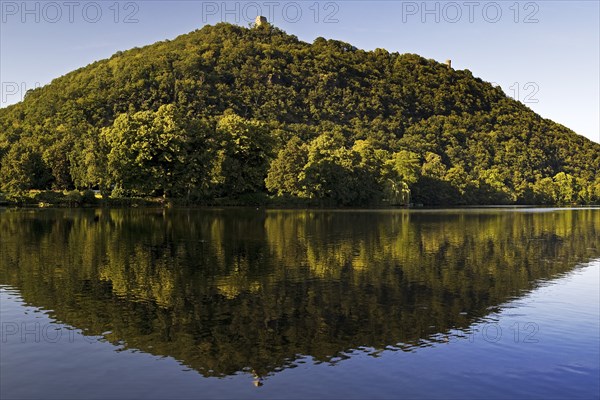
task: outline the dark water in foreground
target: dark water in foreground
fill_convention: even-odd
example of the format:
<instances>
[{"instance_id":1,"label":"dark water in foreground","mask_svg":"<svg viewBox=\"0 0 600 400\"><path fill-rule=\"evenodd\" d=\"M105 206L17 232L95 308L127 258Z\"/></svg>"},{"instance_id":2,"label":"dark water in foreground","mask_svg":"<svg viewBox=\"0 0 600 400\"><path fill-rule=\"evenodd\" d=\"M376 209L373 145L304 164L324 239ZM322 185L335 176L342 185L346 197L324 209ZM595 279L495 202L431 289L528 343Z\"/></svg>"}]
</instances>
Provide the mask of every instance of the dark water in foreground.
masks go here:
<instances>
[{"instance_id":1,"label":"dark water in foreground","mask_svg":"<svg viewBox=\"0 0 600 400\"><path fill-rule=\"evenodd\" d=\"M0 315L2 330L0 361L0 398L382 398L598 398L600 394L600 209L501 209L433 211L269 211L233 210L50 210L0 211Z\"/></svg>"}]
</instances>

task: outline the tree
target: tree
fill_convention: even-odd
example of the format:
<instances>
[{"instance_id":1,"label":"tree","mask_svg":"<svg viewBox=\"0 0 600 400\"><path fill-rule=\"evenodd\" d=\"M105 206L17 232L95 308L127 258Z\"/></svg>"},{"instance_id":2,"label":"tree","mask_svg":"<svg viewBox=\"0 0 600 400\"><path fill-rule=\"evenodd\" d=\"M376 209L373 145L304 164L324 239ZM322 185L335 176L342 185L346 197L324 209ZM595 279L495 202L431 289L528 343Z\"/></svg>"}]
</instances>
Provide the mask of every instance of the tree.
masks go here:
<instances>
[{"instance_id":1,"label":"tree","mask_svg":"<svg viewBox=\"0 0 600 400\"><path fill-rule=\"evenodd\" d=\"M443 179L446 173L446 167L442 160L441 156L437 154L429 152L425 157L425 161L422 166L421 170L422 175L428 177L436 179Z\"/></svg>"},{"instance_id":2,"label":"tree","mask_svg":"<svg viewBox=\"0 0 600 400\"><path fill-rule=\"evenodd\" d=\"M360 50L347 43L319 38L311 45L272 26L250 29L223 23L203 28L178 38L119 53L53 80L49 85L28 92L22 102L0 109L0 163L6 163L12 146L24 146L41 157L39 177L50 171L50 181L27 176L5 188L98 188L105 191L113 186L124 195L163 195L201 201L268 190L281 194L318 198L331 205L376 203L382 196L404 202L409 189L414 203L447 204L531 203L537 201L583 203L598 201L596 184L600 171L600 145L540 116L467 70L454 70L419 55ZM270 162L295 135L307 146L297 156L285 151L275 163ZM333 148L313 141L325 131L343 137ZM13 152L9 159L14 168L20 156ZM303 173L315 186L299 179ZM324 154L310 153L313 145Z\"/></svg>"},{"instance_id":3,"label":"tree","mask_svg":"<svg viewBox=\"0 0 600 400\"><path fill-rule=\"evenodd\" d=\"M179 124L186 133L186 140L184 144L183 152L185 159L185 163L179 164L175 175L179 177L177 185L174 189L176 195L184 197L189 200L203 200L210 197L214 194L214 190L211 173L215 168L219 146L215 133L215 124L212 120L187 117L183 121L178 117Z\"/></svg>"},{"instance_id":4,"label":"tree","mask_svg":"<svg viewBox=\"0 0 600 400\"><path fill-rule=\"evenodd\" d=\"M307 197L321 200L331 205L364 205L374 202L381 191L377 189L374 177L369 171L365 164L361 165L362 161L361 155L356 150L345 148L345 139L339 131L333 131L322 134L310 143L308 151L308 160L301 175L306 185Z\"/></svg>"},{"instance_id":5,"label":"tree","mask_svg":"<svg viewBox=\"0 0 600 400\"><path fill-rule=\"evenodd\" d=\"M577 199L579 190L576 179L572 175L561 172L555 175L553 179L556 190L557 198L555 198L555 201L560 204L573 204Z\"/></svg>"},{"instance_id":6,"label":"tree","mask_svg":"<svg viewBox=\"0 0 600 400\"><path fill-rule=\"evenodd\" d=\"M74 143L73 139L66 135L65 135L47 147L46 148L42 155L44 162L51 170L53 178L52 187L55 189L65 190L73 188L73 180L70 171L70 161L68 156Z\"/></svg>"},{"instance_id":7,"label":"tree","mask_svg":"<svg viewBox=\"0 0 600 400\"><path fill-rule=\"evenodd\" d=\"M556 204L558 197L558 192L555 184L551 177L545 177L537 180L533 186L533 190L535 197L537 203L545 205Z\"/></svg>"},{"instance_id":8,"label":"tree","mask_svg":"<svg viewBox=\"0 0 600 400\"><path fill-rule=\"evenodd\" d=\"M41 154L36 150L29 147L22 142L18 142L13 144L8 152L2 160L0 171L0 189L7 193L15 195L20 195L29 190L34 189L49 189L51 184L52 178L51 172L42 159Z\"/></svg>"},{"instance_id":9,"label":"tree","mask_svg":"<svg viewBox=\"0 0 600 400\"><path fill-rule=\"evenodd\" d=\"M385 162L385 170L384 175L386 180L385 191L387 200L393 205L406 205L410 203L410 198L411 188L418 180L421 168L418 154L406 150L402 150L392 154L390 158Z\"/></svg>"},{"instance_id":10,"label":"tree","mask_svg":"<svg viewBox=\"0 0 600 400\"><path fill-rule=\"evenodd\" d=\"M303 170L308 160L308 152L307 147L298 137L294 136L287 143L277 156L271 163L267 177L265 181L266 187L269 191L279 196L288 195L302 197L306 190L303 182L300 177Z\"/></svg>"},{"instance_id":11,"label":"tree","mask_svg":"<svg viewBox=\"0 0 600 400\"><path fill-rule=\"evenodd\" d=\"M75 147L69 156L70 160L70 173L77 188L82 189L98 188L104 198L109 197L111 181L107 163L107 155L110 151L106 136L100 134L99 130L94 129L85 133L85 136L82 141L77 142Z\"/></svg>"},{"instance_id":12,"label":"tree","mask_svg":"<svg viewBox=\"0 0 600 400\"><path fill-rule=\"evenodd\" d=\"M213 172L214 181L219 185L221 195L231 196L262 191L264 187L272 151L273 143L266 125L258 121L245 119L234 113L227 113L217 122L216 135L221 144Z\"/></svg>"},{"instance_id":13,"label":"tree","mask_svg":"<svg viewBox=\"0 0 600 400\"><path fill-rule=\"evenodd\" d=\"M166 105L159 108L157 112L147 111L136 113L132 115L122 113L115 121L112 127L103 129L102 133L110 149L108 156L108 172L117 188L133 194L149 195L156 191L162 192L163 196L168 197L179 183L178 179L186 161L184 150L188 138L186 133L177 122L174 113L174 106Z\"/></svg>"}]
</instances>

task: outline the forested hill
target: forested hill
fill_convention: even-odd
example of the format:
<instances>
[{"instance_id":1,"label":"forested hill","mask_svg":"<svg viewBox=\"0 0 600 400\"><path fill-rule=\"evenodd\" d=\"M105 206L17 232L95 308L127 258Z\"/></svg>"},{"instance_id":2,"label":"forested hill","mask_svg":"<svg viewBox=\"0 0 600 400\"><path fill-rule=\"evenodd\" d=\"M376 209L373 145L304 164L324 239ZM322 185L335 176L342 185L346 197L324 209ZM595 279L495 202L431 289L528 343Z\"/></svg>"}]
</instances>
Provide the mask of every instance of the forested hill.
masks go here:
<instances>
[{"instance_id":1,"label":"forested hill","mask_svg":"<svg viewBox=\"0 0 600 400\"><path fill-rule=\"evenodd\" d=\"M600 145L540 116L467 70L457 70L413 54L390 53L384 50L364 51L344 42L319 38L310 45L270 25L247 28L221 23L169 40L123 52L60 77L47 86L28 92L23 102L0 110L0 190L8 197L19 197L33 189L78 190L96 188L113 197L167 196L201 203L223 198L235 199L262 198L307 199L315 205L369 205L414 203L449 204L535 203L540 204L598 203L600 199Z\"/></svg>"}]
</instances>

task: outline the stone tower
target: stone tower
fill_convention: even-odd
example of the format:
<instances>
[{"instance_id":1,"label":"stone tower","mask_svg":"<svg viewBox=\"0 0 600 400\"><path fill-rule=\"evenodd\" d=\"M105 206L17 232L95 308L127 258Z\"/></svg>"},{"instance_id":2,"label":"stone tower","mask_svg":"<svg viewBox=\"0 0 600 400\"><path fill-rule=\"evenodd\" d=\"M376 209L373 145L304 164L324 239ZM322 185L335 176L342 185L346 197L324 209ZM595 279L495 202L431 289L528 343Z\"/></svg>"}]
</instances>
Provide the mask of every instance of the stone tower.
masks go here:
<instances>
[{"instance_id":1,"label":"stone tower","mask_svg":"<svg viewBox=\"0 0 600 400\"><path fill-rule=\"evenodd\" d=\"M451 66L451 62L452 62L449 58L445 63L449 69L453 68Z\"/></svg>"},{"instance_id":2,"label":"stone tower","mask_svg":"<svg viewBox=\"0 0 600 400\"><path fill-rule=\"evenodd\" d=\"M262 16L257 16L255 20L255 24L256 26L267 25L268 23L268 21L266 17Z\"/></svg>"}]
</instances>

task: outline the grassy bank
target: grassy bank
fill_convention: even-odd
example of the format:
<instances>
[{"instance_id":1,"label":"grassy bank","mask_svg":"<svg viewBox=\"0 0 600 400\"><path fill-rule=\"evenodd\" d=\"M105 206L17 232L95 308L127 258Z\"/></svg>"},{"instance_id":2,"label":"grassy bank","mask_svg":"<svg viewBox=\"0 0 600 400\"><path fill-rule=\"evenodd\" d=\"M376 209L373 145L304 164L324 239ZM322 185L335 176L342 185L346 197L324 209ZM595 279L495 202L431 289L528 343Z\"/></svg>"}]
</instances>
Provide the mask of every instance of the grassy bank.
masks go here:
<instances>
[{"instance_id":1,"label":"grassy bank","mask_svg":"<svg viewBox=\"0 0 600 400\"><path fill-rule=\"evenodd\" d=\"M19 195L7 196L0 192L0 206L19 207L37 207L44 208L48 207L65 208L94 207L171 207L200 206L233 207L254 206L280 208L335 207L335 204L330 204L322 201L289 197L275 197L260 193L247 194L236 197L230 197L194 200L176 198L168 199L161 197L108 197L104 198L98 193L92 190L80 191L75 190L69 191L43 191L35 190Z\"/></svg>"},{"instance_id":2,"label":"grassy bank","mask_svg":"<svg viewBox=\"0 0 600 400\"><path fill-rule=\"evenodd\" d=\"M228 197L192 200L179 198L147 197L108 197L104 198L96 191L89 190L83 191L45 191L33 190L23 194L8 196L0 192L0 207L78 208L95 207L113 207L117 208L140 207L255 207L282 208L346 208L332 202L328 202L321 199L308 199L286 196L272 196L262 193L254 193L246 194L235 197ZM493 204L437 204L426 207L468 207L499 206ZM401 205L392 205L385 202L358 208L369 208L408 207ZM544 207L565 206L579 206L583 204L545 204ZM539 206L535 204L503 204L503 206ZM410 208L422 208L423 204L411 204Z\"/></svg>"}]
</instances>

